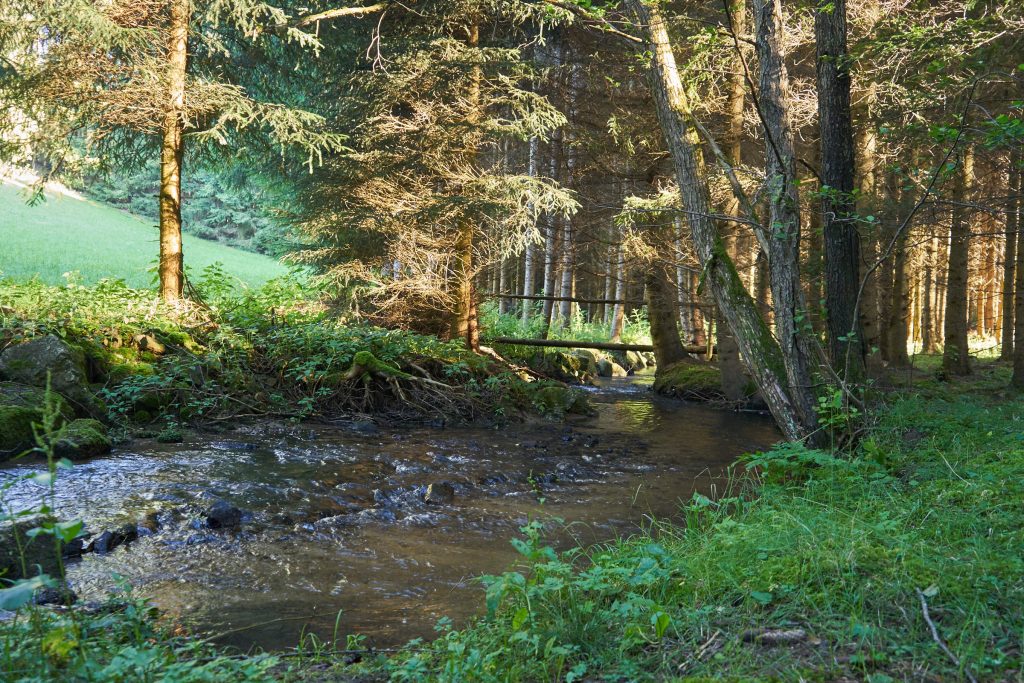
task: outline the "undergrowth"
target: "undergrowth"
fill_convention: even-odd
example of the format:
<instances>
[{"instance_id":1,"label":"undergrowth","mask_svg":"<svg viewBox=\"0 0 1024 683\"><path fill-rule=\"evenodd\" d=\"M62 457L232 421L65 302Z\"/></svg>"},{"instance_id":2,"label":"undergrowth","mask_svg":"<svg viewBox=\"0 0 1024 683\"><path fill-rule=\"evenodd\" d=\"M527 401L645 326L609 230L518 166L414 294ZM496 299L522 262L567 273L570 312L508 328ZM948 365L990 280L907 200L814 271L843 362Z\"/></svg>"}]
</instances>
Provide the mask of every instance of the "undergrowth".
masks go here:
<instances>
[{"instance_id":1,"label":"undergrowth","mask_svg":"<svg viewBox=\"0 0 1024 683\"><path fill-rule=\"evenodd\" d=\"M258 289L237 289L220 269L211 266L195 284L205 306L170 309L151 292L129 288L122 281L106 280L88 288L72 283L57 288L36 282L0 281L0 348L46 334L58 335L85 355L93 387L104 401L112 418L121 422L162 425L168 418L190 422L268 415L303 419L361 414L380 414L402 420L443 415L449 419L472 419L530 407L532 394L510 370L456 344L417 334L377 328L338 314L297 276L279 278ZM382 363L403 371L400 381L374 373L356 377L348 374L358 353L369 352Z\"/></svg>"}]
</instances>

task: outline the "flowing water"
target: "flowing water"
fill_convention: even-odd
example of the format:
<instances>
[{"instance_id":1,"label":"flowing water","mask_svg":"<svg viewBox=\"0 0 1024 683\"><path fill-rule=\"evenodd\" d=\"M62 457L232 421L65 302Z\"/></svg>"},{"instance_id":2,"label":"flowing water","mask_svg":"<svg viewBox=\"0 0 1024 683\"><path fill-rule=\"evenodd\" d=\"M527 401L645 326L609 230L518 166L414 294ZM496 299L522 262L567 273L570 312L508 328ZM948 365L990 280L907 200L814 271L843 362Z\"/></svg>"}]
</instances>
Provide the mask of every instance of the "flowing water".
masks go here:
<instances>
[{"instance_id":1,"label":"flowing water","mask_svg":"<svg viewBox=\"0 0 1024 683\"><path fill-rule=\"evenodd\" d=\"M678 516L679 502L697 490L707 493L738 455L769 446L779 435L768 417L708 409L655 396L641 379L610 380L591 394L598 415L564 424L539 421L496 428L382 428L378 431L270 424L241 427L225 436L193 436L181 445L139 440L61 473L54 506L63 519L81 518L92 533L148 518L156 530L107 554L88 553L70 565L67 577L82 600L98 600L125 581L164 610L231 645L272 649L295 646L303 630L329 639L334 632L366 634L371 644L381 648L431 634L439 617L450 616L457 625L483 608L482 589L476 577L509 569L517 557L509 542L530 518L547 520L559 544L603 542L633 532L648 519ZM212 530L205 524L204 509L223 499L246 512L238 530ZM21 509L38 502L45 489L23 480L6 492L5 505ZM443 482L452 485L455 497L438 505L423 502L426 486ZM38 470L40 464L27 462L0 469L0 481Z\"/></svg>"}]
</instances>

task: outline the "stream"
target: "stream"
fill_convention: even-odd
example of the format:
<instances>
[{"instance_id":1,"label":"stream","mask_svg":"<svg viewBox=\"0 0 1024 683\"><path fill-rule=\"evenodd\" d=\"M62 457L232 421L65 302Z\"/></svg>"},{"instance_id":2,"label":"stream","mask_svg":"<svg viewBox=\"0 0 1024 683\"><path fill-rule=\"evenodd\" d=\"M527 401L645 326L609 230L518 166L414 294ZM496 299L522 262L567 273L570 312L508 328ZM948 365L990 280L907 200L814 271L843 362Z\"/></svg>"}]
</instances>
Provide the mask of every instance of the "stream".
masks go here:
<instances>
[{"instance_id":1,"label":"stream","mask_svg":"<svg viewBox=\"0 0 1024 683\"><path fill-rule=\"evenodd\" d=\"M349 428L271 423L238 426L227 435L192 434L180 445L138 439L60 474L53 505L61 519L82 519L92 534L149 518L137 541L104 554L88 553L68 566L68 579L81 600L100 600L123 582L193 628L217 635L220 643L241 648L294 648L303 632L330 639L338 623L338 634L361 633L376 647L398 646L413 638L432 636L437 619L447 615L458 625L483 609L483 590L476 576L508 570L517 559L510 541L531 517L547 521L558 544L603 542L634 532L650 518L678 518L679 501L698 491L711 495L725 468L740 455L770 446L780 436L769 417L722 411L660 397L649 390L649 375L606 381L589 392L598 415L560 423L538 420L498 428L468 427ZM242 525L236 530L209 529L203 512L220 500L244 510ZM37 505L46 489L29 481L17 481L6 492L3 503L14 510ZM0 468L0 483L41 469L40 462L25 461ZM427 485L444 494L438 502L423 501Z\"/></svg>"}]
</instances>

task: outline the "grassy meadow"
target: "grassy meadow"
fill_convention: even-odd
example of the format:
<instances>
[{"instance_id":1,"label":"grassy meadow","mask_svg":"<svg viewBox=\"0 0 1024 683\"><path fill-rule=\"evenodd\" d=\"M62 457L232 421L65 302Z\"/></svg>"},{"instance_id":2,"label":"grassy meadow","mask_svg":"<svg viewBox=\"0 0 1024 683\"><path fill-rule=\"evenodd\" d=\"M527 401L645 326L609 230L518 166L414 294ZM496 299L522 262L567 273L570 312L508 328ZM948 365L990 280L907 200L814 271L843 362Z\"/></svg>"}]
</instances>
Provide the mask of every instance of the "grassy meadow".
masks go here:
<instances>
[{"instance_id":1,"label":"grassy meadow","mask_svg":"<svg viewBox=\"0 0 1024 683\"><path fill-rule=\"evenodd\" d=\"M131 214L91 201L60 194L47 193L46 201L36 206L27 205L22 191L12 184L0 184L0 277L27 279L35 277L48 284L61 284L65 282L64 274L77 271L83 284L92 284L104 278L121 278L131 287L144 288L152 286L159 247L156 226ZM224 272L253 287L285 273L287 269L275 259L186 234L183 239L186 269L194 275L213 263L221 262Z\"/></svg>"}]
</instances>

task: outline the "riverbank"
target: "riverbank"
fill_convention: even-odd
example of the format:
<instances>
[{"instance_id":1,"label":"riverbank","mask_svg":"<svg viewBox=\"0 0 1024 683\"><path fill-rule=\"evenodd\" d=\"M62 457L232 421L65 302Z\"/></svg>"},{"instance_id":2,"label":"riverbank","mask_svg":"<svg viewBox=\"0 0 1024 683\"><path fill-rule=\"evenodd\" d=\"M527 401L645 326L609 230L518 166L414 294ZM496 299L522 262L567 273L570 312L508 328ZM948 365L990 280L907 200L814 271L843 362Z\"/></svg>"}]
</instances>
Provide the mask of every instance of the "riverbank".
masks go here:
<instances>
[{"instance_id":1,"label":"riverbank","mask_svg":"<svg viewBox=\"0 0 1024 683\"><path fill-rule=\"evenodd\" d=\"M87 420L92 431L104 433L106 423L114 440L138 436L178 440L184 427L213 425L244 417L360 423L375 420L391 423L438 420L450 423L514 418L524 412L562 413L587 410L579 394L553 382L526 382L506 364L431 337L373 327L339 314L295 278L278 279L259 289L237 291L214 269L195 282L202 303L169 308L148 291L131 289L118 281L105 281L93 287L0 281L0 402L5 436L0 438L0 455L9 457L33 447L31 421L40 419L41 393L49 371L53 389L67 400L65 418Z\"/></svg>"},{"instance_id":2,"label":"riverbank","mask_svg":"<svg viewBox=\"0 0 1024 683\"><path fill-rule=\"evenodd\" d=\"M1024 398L1005 390L1006 368L982 366L972 380L952 383L929 380L878 409L878 422L853 454L831 454L790 445L746 459L761 475L736 480L734 489L716 501L696 496L675 520L658 521L646 534L603 547L560 554L548 548L533 526L520 543L524 565L516 571L488 579L488 617L463 630L440 629L437 640L365 666L369 680L701 680L723 678L746 680L959 680L1012 681L1021 676L1024 623L1024 435Z\"/></svg>"}]
</instances>

